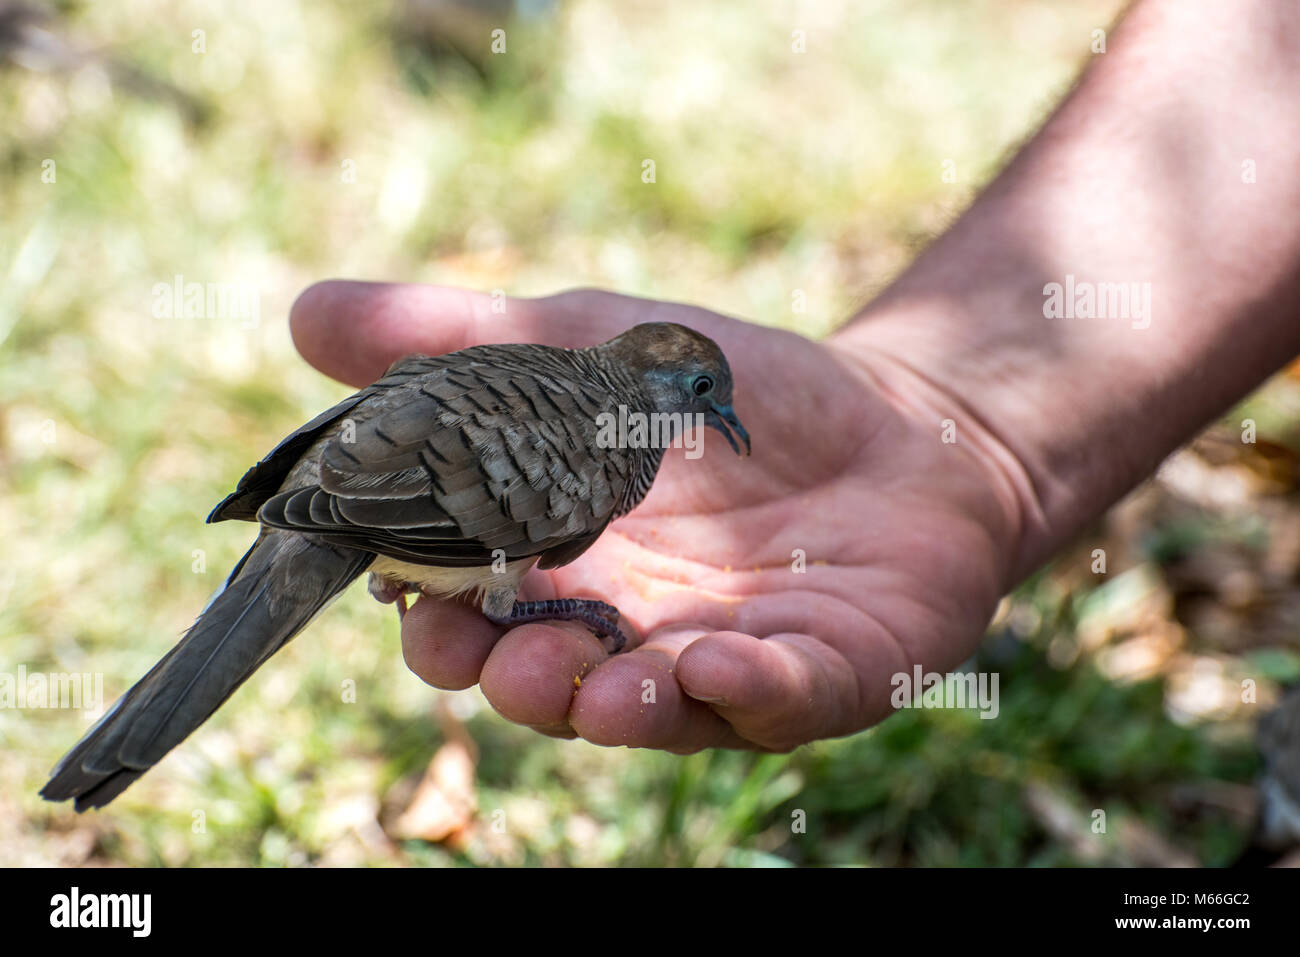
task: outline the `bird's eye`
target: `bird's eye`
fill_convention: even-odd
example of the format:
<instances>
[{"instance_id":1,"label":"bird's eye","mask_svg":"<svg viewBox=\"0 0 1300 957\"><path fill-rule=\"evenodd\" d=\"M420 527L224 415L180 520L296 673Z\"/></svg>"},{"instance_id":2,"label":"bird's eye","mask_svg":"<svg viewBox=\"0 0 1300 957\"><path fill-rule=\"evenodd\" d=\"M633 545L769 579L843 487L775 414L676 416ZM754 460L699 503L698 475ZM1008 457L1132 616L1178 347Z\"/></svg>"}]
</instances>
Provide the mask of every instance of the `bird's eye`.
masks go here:
<instances>
[{"instance_id":1,"label":"bird's eye","mask_svg":"<svg viewBox=\"0 0 1300 957\"><path fill-rule=\"evenodd\" d=\"M712 378L707 375L700 375L693 380L692 384L692 388L696 396L703 396L712 390L714 383Z\"/></svg>"}]
</instances>

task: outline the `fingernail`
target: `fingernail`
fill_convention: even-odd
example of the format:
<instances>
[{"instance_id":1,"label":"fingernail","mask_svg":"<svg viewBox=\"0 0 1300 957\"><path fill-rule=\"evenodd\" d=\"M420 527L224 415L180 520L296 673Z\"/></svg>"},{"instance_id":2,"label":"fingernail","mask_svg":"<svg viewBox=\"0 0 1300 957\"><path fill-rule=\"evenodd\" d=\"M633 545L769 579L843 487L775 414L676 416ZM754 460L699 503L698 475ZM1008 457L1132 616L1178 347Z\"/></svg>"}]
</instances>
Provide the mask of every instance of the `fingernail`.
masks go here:
<instances>
[{"instance_id":1,"label":"fingernail","mask_svg":"<svg viewBox=\"0 0 1300 957\"><path fill-rule=\"evenodd\" d=\"M726 697L713 697L696 694L687 693L694 699L712 705L726 706L728 703Z\"/></svg>"}]
</instances>

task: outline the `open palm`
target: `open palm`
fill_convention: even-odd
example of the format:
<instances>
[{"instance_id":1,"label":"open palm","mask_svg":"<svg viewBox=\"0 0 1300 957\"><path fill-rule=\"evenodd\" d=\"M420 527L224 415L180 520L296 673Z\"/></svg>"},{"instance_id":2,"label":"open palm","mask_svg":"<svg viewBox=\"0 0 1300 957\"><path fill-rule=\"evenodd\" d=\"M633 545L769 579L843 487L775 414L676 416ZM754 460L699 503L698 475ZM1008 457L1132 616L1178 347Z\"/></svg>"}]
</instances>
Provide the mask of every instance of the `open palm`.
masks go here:
<instances>
[{"instance_id":1,"label":"open palm","mask_svg":"<svg viewBox=\"0 0 1300 957\"><path fill-rule=\"evenodd\" d=\"M683 753L715 745L781 749L862 729L890 713L891 676L920 664L930 671L951 667L970 654L1007 583L1021 525L1004 474L963 418L959 406L899 363L731 319L694 307L581 290L539 300L505 300L443 287L331 282L310 287L293 307L292 334L305 357L324 372L356 386L371 382L395 359L412 351L436 354L488 342L537 342L568 347L597 344L642 321L677 321L718 341L733 368L736 411L752 436L753 456L738 459L717 433L707 432L699 460L670 450L648 498L570 566L526 578L524 598L594 597L618 606L637 647L611 658L581 625L538 622L503 631L470 606L422 599L405 615L402 631L405 658L416 673L437 688L465 688L477 682L501 715L547 733Z\"/></svg>"}]
</instances>

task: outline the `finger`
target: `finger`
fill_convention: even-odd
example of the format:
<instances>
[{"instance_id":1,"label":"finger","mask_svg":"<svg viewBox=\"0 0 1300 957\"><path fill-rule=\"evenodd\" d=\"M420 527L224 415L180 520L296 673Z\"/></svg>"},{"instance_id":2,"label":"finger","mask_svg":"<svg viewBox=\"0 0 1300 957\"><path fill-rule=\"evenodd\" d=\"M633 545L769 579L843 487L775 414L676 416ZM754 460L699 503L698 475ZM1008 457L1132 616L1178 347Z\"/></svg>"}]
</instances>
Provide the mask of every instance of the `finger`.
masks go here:
<instances>
[{"instance_id":1,"label":"finger","mask_svg":"<svg viewBox=\"0 0 1300 957\"><path fill-rule=\"evenodd\" d=\"M355 385L371 383L396 359L412 353L439 355L477 344L503 342L538 342L567 347L591 345L606 340L635 324L652 303L593 290L579 290L544 299L504 298L454 287L334 280L314 284L299 295L290 312L290 328L296 348L313 365L330 376Z\"/></svg>"},{"instance_id":2,"label":"finger","mask_svg":"<svg viewBox=\"0 0 1300 957\"><path fill-rule=\"evenodd\" d=\"M409 668L426 683L441 689L458 690L470 687L477 683L485 662L501 634L501 628L484 618L480 611L462 603L441 601L422 596L407 612L402 620L401 631L404 658Z\"/></svg>"},{"instance_id":3,"label":"finger","mask_svg":"<svg viewBox=\"0 0 1300 957\"><path fill-rule=\"evenodd\" d=\"M568 719L571 703L586 678L608 656L599 640L580 623L557 622L553 623L530 623L511 629L503 636L485 662L480 677L480 689L496 711L509 720L552 735L570 737L574 735Z\"/></svg>"},{"instance_id":4,"label":"finger","mask_svg":"<svg viewBox=\"0 0 1300 957\"><path fill-rule=\"evenodd\" d=\"M596 744L654 748L688 754L709 747L749 747L710 706L686 696L675 678L675 668L679 653L707 629L697 626L680 626L653 634L639 649L610 658L585 679L572 704L568 722L581 737Z\"/></svg>"},{"instance_id":5,"label":"finger","mask_svg":"<svg viewBox=\"0 0 1300 957\"><path fill-rule=\"evenodd\" d=\"M686 695L711 707L745 739L768 749L787 750L809 741L846 733L859 726L856 722L862 710L858 680L849 662L835 650L808 635L782 634L760 639L734 632L721 632L703 636L682 651L677 663L677 678Z\"/></svg>"},{"instance_id":6,"label":"finger","mask_svg":"<svg viewBox=\"0 0 1300 957\"><path fill-rule=\"evenodd\" d=\"M402 622L403 653L409 668L432 687L459 691L480 682L485 698L507 719L553 736L575 737L566 717L575 691L584 676L607 656L598 640L582 625L565 623L524 625L504 633L471 606L422 597L407 613Z\"/></svg>"}]
</instances>

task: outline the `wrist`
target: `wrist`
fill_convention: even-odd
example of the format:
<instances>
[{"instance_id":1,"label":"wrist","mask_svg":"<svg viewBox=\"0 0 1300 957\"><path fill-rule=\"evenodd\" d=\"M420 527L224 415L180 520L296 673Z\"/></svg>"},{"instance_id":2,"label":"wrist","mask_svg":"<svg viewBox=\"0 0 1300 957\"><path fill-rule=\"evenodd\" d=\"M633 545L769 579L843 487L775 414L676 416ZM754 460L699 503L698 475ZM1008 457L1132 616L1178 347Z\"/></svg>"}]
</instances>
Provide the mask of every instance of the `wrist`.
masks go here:
<instances>
[{"instance_id":1,"label":"wrist","mask_svg":"<svg viewBox=\"0 0 1300 957\"><path fill-rule=\"evenodd\" d=\"M1300 16L1275 0L1249 0L1238 5L1151 0L1138 4L1064 105L968 212L834 340L884 369L907 369L935 408L948 405L1002 489L1014 488L1021 529L1010 576L1027 575L1105 508L1155 469L1161 460L1300 351L1294 302L1300 301L1300 181L1281 175L1256 182L1241 170L1290 170L1300 163L1300 135L1275 119L1293 109L1300 67L1288 52L1300 38ZM1092 309L1073 296L1051 307L1049 288L1092 287ZM1102 290L1121 288L1138 299L1126 309L1100 309Z\"/></svg>"}]
</instances>

